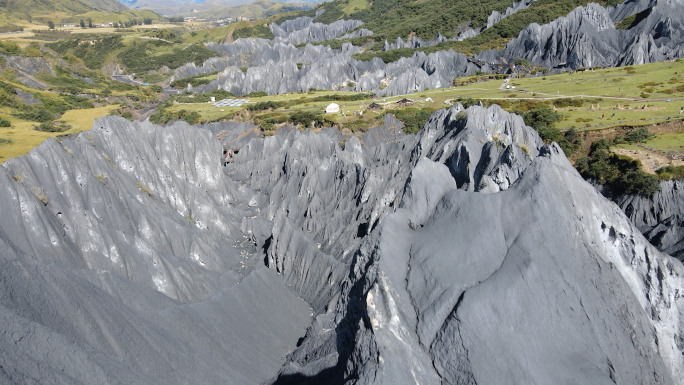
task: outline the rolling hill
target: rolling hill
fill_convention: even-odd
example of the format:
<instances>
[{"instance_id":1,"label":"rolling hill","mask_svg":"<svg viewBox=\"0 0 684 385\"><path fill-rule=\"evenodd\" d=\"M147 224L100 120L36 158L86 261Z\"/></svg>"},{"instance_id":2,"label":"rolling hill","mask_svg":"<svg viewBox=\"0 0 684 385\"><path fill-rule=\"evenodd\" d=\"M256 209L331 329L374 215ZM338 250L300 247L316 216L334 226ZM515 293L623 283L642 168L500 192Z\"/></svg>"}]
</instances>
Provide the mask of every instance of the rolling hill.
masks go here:
<instances>
[{"instance_id":1,"label":"rolling hill","mask_svg":"<svg viewBox=\"0 0 684 385\"><path fill-rule=\"evenodd\" d=\"M0 0L0 13L9 14L21 19L26 19L33 15L60 12L61 13L81 13L91 11L122 12L128 9L125 5L115 0L20 0Z\"/></svg>"},{"instance_id":2,"label":"rolling hill","mask_svg":"<svg viewBox=\"0 0 684 385\"><path fill-rule=\"evenodd\" d=\"M269 13L264 14L259 8L264 8L263 4L258 6L247 12L250 4L258 3L253 0L207 0L203 1L185 0L124 0L122 2L132 9L148 9L164 15L184 15L193 16L201 18L217 18L242 16L245 17L269 17ZM317 1L305 0L294 0L290 1L274 1L272 6L266 7L271 10L278 10L284 8L290 10L298 6L292 4L306 3L314 3ZM247 6L237 10L229 7L243 6ZM252 14L255 16L243 16L247 14Z\"/></svg>"}]
</instances>

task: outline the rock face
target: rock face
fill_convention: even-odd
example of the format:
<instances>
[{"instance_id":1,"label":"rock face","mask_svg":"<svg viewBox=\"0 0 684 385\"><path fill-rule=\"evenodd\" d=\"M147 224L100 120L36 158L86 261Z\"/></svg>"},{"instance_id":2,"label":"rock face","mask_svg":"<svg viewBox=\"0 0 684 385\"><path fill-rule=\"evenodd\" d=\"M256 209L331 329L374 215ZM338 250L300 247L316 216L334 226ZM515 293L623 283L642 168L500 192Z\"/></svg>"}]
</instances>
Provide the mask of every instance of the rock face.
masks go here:
<instances>
[{"instance_id":1,"label":"rock face","mask_svg":"<svg viewBox=\"0 0 684 385\"><path fill-rule=\"evenodd\" d=\"M399 141L410 151L411 171L395 173L390 183L405 184L400 193L393 193L392 207L379 223L370 222L372 230L350 260L349 274L326 312L317 316L301 346L291 356L274 383L403 383L407 377L418 383L561 383L581 378L590 383L628 382L645 383L682 383L681 321L684 314L679 289L682 284L682 264L652 247L613 204L607 201L579 176L557 146L543 146L519 120L507 118L501 110L472 107L465 119L457 108L433 115L419 138L407 137ZM292 249L292 237L286 239L288 253L283 251L280 229L276 228L269 249L269 266L289 266L284 270L293 287L306 286L306 278L296 275L298 265L309 267L323 256L300 257L304 252ZM503 175L497 169L510 170L497 190L474 189L470 175ZM310 183L300 183L300 194L315 200L320 190L309 190ZM335 277L335 264L330 263L318 277ZM481 156L462 156L464 148L472 150L480 142ZM380 208L371 212L383 212L387 199L378 192ZM506 157L502 154L524 154L523 145L530 155ZM301 226L309 232L307 214ZM298 143L296 151L312 150ZM307 164L293 157L292 164ZM334 168L331 174L346 175ZM319 231L313 231L313 244Z\"/></svg>"},{"instance_id":2,"label":"rock face","mask_svg":"<svg viewBox=\"0 0 684 385\"><path fill-rule=\"evenodd\" d=\"M396 62L386 64L379 59L366 62L354 60L351 56L361 50L348 43L343 43L339 50L334 50L329 47L307 45L301 49L277 39L271 44L266 41L259 42L260 46L251 53L248 60L252 66L244 73L230 60L236 60L237 56L229 56L206 63L202 70L191 63L177 70L174 78L184 78L191 74L212 72L208 69L222 68L215 63L231 64L218 75L217 79L201 89L202 93L217 88L227 90L238 95L243 95L253 91L265 91L270 94L306 91L311 87L319 89L337 89L344 88L348 82L354 82L356 91L375 91L379 95L398 95L428 88L432 89L450 86L454 78L475 73L480 68L468 61L465 55L451 51L442 51L426 55L420 51L410 58L403 58ZM213 44L208 47L219 52L230 52L236 50L235 44L253 44L239 41L234 44ZM381 81L389 79L389 86L382 90L379 89Z\"/></svg>"},{"instance_id":3,"label":"rock face","mask_svg":"<svg viewBox=\"0 0 684 385\"><path fill-rule=\"evenodd\" d=\"M329 25L314 23L314 18L303 17L272 25L271 29L277 37L272 41L257 39L239 39L231 44L208 44L209 48L218 52L225 57L209 59L201 68L191 63L176 70L174 78L178 79L202 73L225 70L215 82L201 89L202 92L222 88L240 95L255 91L274 93L307 91L310 87L321 89L343 89L348 82L355 82L357 91L373 91L379 96L390 96L449 86L456 77L468 76L478 71L492 73L503 57L509 62L521 57L535 64L551 68L558 67L575 68L597 66L616 66L640 64L663 60L684 57L684 2L680 0L635 0L626 2L614 8L606 8L594 3L575 9L569 14L542 26L533 23L525 29L501 51L486 51L476 55L469 64L465 56L451 51L442 51L426 55L421 52L392 63L384 63L378 59L367 62L357 61L350 57L363 49L346 43L338 50L317 46L293 47L300 43L370 35L370 31L360 29L346 34L363 23L352 20L340 20ZM440 34L435 39L424 41L414 36L406 42L399 37L392 43L384 42L383 50L432 46L448 40ZM485 28L491 27L503 18L529 6L533 1L524 0L509 7L504 14L492 13ZM626 30L615 29L614 23L640 12L639 23ZM453 39L458 40L476 36L481 30L469 29ZM240 67L251 67L246 74L238 73ZM380 90L381 83L389 86ZM302 65L301 69L295 67L298 62Z\"/></svg>"},{"instance_id":4,"label":"rock face","mask_svg":"<svg viewBox=\"0 0 684 385\"><path fill-rule=\"evenodd\" d=\"M300 17L295 19L286 21L279 25L275 23L271 24L270 29L275 36L280 38L293 44L298 44L312 42L318 42L333 39L346 33L362 25L363 22L356 20L338 20L330 24L314 23L312 17Z\"/></svg>"},{"instance_id":5,"label":"rock face","mask_svg":"<svg viewBox=\"0 0 684 385\"><path fill-rule=\"evenodd\" d=\"M572 68L599 66L612 66L635 65L675 58L684 56L684 37L681 32L684 22L684 3L680 0L654 0L650 5L647 16L636 25L627 30L615 29L609 10L594 3L576 9L569 14L543 26L532 24L520 33L517 39L511 40L503 52L504 56L514 58L524 58L534 63L548 67L565 66ZM612 12L616 18L624 19L629 12L639 11L642 7L636 5L630 8L625 6ZM489 52L481 56L490 60L497 56L501 56L502 52Z\"/></svg>"},{"instance_id":6,"label":"rock face","mask_svg":"<svg viewBox=\"0 0 684 385\"><path fill-rule=\"evenodd\" d=\"M0 170L3 220L0 226L0 271L3 336L0 340L3 383L195 383L262 383L276 372L284 355L304 332L311 314L308 305L293 294L276 274L249 261L256 247L240 230L240 218L249 217L251 194L239 185L224 178L219 159L222 147L211 133L181 124L162 128L146 123L130 123L121 119L106 118L98 121L95 128L73 140L47 141L26 156L7 161Z\"/></svg>"},{"instance_id":7,"label":"rock face","mask_svg":"<svg viewBox=\"0 0 684 385\"><path fill-rule=\"evenodd\" d=\"M660 185L662 189L650 198L632 195L623 196L616 199L616 203L621 207L631 221L653 245L663 252L672 255L680 260L684 260L684 181L663 181Z\"/></svg>"},{"instance_id":8,"label":"rock face","mask_svg":"<svg viewBox=\"0 0 684 385\"><path fill-rule=\"evenodd\" d=\"M249 125L217 123L195 128L179 122L164 128L108 116L74 140L49 140L24 157L7 161L0 169L0 302L2 383L15 383L267 383L405 383L407 377L418 383L563 383L580 379L588 383L683 383L682 338L684 266L651 246L619 209L582 180L557 146L546 146L523 119L498 108L456 107L435 112L418 135L405 135L399 122L387 115L383 126L349 139L332 127L316 133L286 127L264 139ZM233 152L229 162L223 167L222 148Z\"/></svg>"}]
</instances>

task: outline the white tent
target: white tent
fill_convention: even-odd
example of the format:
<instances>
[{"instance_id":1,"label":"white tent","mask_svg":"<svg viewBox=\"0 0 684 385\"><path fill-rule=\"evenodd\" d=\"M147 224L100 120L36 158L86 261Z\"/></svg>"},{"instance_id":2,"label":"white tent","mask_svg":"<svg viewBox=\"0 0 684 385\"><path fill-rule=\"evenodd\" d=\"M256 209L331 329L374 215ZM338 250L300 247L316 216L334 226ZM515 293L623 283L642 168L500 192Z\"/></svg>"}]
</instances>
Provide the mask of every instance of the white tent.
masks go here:
<instances>
[{"instance_id":1,"label":"white tent","mask_svg":"<svg viewBox=\"0 0 684 385\"><path fill-rule=\"evenodd\" d=\"M326 108L326 113L336 113L340 112L340 107L339 105L335 103L330 103Z\"/></svg>"}]
</instances>

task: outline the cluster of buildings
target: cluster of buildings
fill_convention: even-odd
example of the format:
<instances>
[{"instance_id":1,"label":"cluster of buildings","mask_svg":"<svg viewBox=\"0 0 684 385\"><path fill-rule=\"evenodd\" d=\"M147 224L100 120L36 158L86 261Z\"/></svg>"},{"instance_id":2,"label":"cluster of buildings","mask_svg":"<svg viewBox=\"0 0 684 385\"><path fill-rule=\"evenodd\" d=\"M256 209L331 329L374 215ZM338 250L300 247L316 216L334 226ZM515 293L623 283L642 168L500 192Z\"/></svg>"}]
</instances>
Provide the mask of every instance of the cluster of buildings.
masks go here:
<instances>
[{"instance_id":1,"label":"cluster of buildings","mask_svg":"<svg viewBox=\"0 0 684 385\"><path fill-rule=\"evenodd\" d=\"M325 110L326 113L338 113L341 111L339 105L335 103L330 103ZM414 104L413 100L408 99L404 98L396 102L398 107L404 107L411 106ZM383 105L373 102L365 109L368 111L379 111L383 110Z\"/></svg>"}]
</instances>

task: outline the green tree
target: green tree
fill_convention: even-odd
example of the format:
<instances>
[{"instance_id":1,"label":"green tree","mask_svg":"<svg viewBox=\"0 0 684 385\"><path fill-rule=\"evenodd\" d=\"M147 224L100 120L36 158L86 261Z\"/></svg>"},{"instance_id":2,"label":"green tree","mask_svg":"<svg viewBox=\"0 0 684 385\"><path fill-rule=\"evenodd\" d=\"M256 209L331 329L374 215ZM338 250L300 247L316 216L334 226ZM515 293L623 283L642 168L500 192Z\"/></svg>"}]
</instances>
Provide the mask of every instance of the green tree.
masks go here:
<instances>
[{"instance_id":1,"label":"green tree","mask_svg":"<svg viewBox=\"0 0 684 385\"><path fill-rule=\"evenodd\" d=\"M53 21L48 21L48 25L49 29L53 30L54 28L55 30L55 25Z\"/></svg>"},{"instance_id":2,"label":"green tree","mask_svg":"<svg viewBox=\"0 0 684 385\"><path fill-rule=\"evenodd\" d=\"M85 28L85 23L83 19L81 19L80 22L80 26L81 28Z\"/></svg>"},{"instance_id":3,"label":"green tree","mask_svg":"<svg viewBox=\"0 0 684 385\"><path fill-rule=\"evenodd\" d=\"M88 28L94 28L92 18L88 17L90 18L87 18L88 26Z\"/></svg>"}]
</instances>

